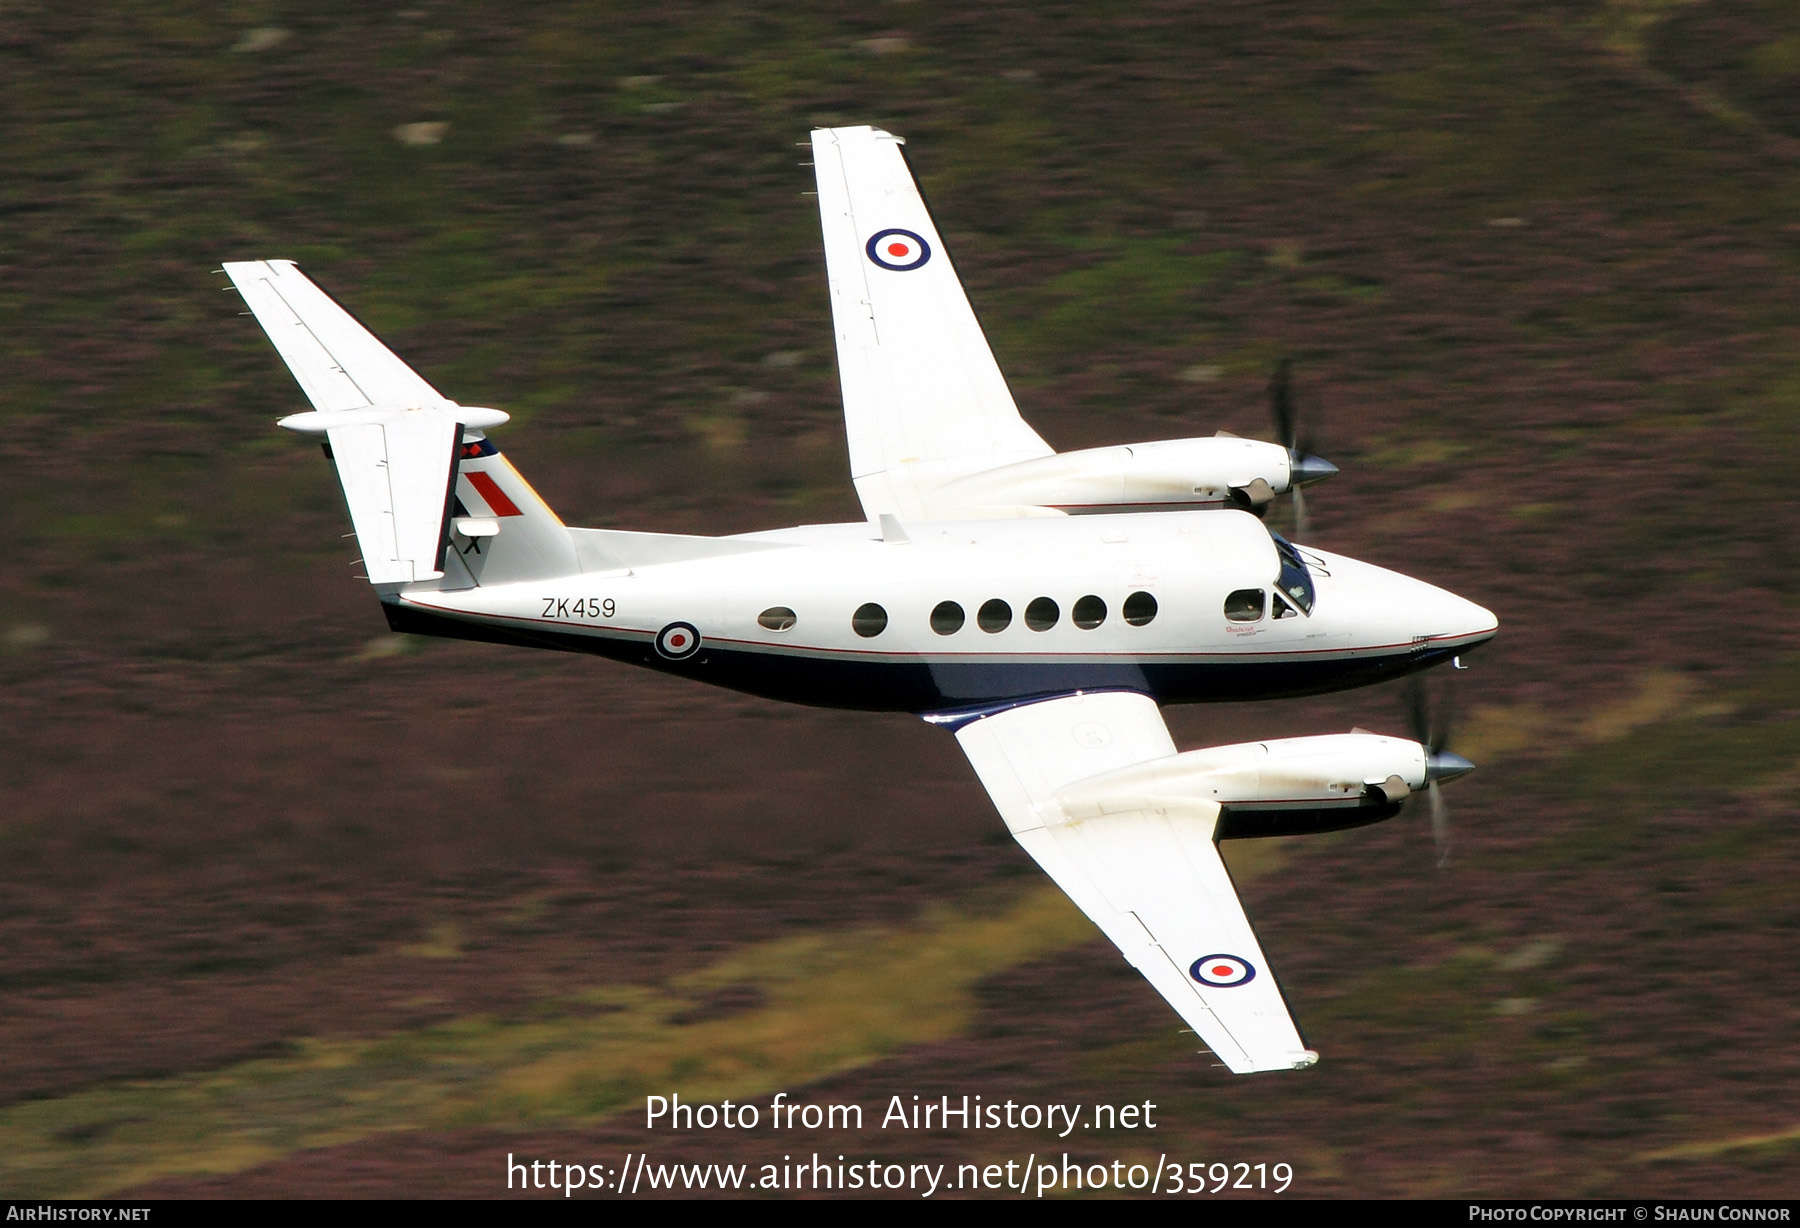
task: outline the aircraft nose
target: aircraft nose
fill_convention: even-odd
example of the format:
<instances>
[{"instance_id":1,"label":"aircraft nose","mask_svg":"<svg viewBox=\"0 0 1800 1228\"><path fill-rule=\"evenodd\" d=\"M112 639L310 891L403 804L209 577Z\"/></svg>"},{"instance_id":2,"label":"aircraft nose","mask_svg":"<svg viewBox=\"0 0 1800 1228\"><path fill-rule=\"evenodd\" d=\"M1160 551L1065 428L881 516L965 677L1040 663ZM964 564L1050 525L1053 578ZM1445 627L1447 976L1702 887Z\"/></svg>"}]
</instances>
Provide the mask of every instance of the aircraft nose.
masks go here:
<instances>
[{"instance_id":1,"label":"aircraft nose","mask_svg":"<svg viewBox=\"0 0 1800 1228\"><path fill-rule=\"evenodd\" d=\"M1483 642L1498 632L1498 618L1488 609L1448 591L1433 588L1429 612L1430 621L1435 625L1422 629L1434 639L1445 638L1468 640L1471 644Z\"/></svg>"},{"instance_id":2,"label":"aircraft nose","mask_svg":"<svg viewBox=\"0 0 1800 1228\"><path fill-rule=\"evenodd\" d=\"M1405 620L1411 627L1411 637L1416 645L1426 641L1434 648L1447 649L1454 653L1466 652L1489 640L1498 632L1498 620L1493 613L1480 605L1445 590L1421 583L1413 592L1413 602Z\"/></svg>"},{"instance_id":3,"label":"aircraft nose","mask_svg":"<svg viewBox=\"0 0 1800 1228\"><path fill-rule=\"evenodd\" d=\"M1344 556L1308 548L1323 565L1327 578L1320 588L1349 613L1350 624L1384 644L1412 642L1415 647L1428 645L1455 653L1469 650L1495 636L1499 621L1493 612L1456 594L1408 576Z\"/></svg>"}]
</instances>

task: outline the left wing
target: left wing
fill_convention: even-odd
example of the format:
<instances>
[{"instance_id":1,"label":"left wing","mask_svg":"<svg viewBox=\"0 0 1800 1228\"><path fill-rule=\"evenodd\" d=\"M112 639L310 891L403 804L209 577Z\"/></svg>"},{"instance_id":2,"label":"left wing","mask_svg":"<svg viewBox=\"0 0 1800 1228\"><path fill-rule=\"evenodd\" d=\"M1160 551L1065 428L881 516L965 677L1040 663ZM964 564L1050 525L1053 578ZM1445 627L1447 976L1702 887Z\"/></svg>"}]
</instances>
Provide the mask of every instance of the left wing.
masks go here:
<instances>
[{"instance_id":1,"label":"left wing","mask_svg":"<svg viewBox=\"0 0 1800 1228\"><path fill-rule=\"evenodd\" d=\"M871 522L888 513L905 520L931 519L928 494L950 481L1007 464L1049 456L1054 452L1021 418L894 135L866 126L813 131L812 145L854 485Z\"/></svg>"},{"instance_id":2,"label":"left wing","mask_svg":"<svg viewBox=\"0 0 1800 1228\"><path fill-rule=\"evenodd\" d=\"M956 732L959 741L1015 838L1234 1073L1307 1067L1318 1057L1303 1044L1213 841L1220 806L1202 799L1174 803L1106 792L1105 775L1176 752L1156 702L1138 693L1108 692L1049 699L971 721Z\"/></svg>"}]
</instances>

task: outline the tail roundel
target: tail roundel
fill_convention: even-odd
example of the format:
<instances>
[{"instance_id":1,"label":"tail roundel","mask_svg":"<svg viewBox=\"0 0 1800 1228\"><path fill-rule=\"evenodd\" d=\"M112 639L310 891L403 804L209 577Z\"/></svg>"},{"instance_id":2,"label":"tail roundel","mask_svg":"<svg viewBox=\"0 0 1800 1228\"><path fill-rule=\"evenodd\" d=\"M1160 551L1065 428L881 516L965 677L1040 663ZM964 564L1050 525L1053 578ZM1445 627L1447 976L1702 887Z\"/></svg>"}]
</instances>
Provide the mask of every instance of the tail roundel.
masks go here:
<instances>
[{"instance_id":1,"label":"tail roundel","mask_svg":"<svg viewBox=\"0 0 1800 1228\"><path fill-rule=\"evenodd\" d=\"M323 436L338 473L370 582L378 586L399 586L430 581L440 589L533 580L578 573L581 569L569 530L486 437L485 430L508 420L497 410L461 406L440 394L287 260L227 263L224 268L315 409L282 419L282 427Z\"/></svg>"}]
</instances>

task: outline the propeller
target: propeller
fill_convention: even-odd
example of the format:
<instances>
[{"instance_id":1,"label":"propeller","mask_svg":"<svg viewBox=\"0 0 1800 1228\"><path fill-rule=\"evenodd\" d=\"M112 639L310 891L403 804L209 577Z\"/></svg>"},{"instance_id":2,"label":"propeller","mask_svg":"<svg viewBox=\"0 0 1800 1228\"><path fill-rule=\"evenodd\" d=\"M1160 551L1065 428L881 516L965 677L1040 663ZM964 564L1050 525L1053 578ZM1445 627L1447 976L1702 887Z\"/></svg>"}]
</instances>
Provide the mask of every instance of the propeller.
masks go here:
<instances>
[{"instance_id":1,"label":"propeller","mask_svg":"<svg viewBox=\"0 0 1800 1228\"><path fill-rule=\"evenodd\" d=\"M1416 674L1408 679L1404 694L1412 737L1424 747L1426 764L1426 785L1432 830L1440 868L1447 863L1450 848L1448 814L1439 785L1474 770L1475 764L1449 750L1455 714L1453 690L1448 682L1440 689L1438 701L1434 704L1423 676Z\"/></svg>"},{"instance_id":2,"label":"propeller","mask_svg":"<svg viewBox=\"0 0 1800 1228\"><path fill-rule=\"evenodd\" d=\"M1310 434L1303 442L1299 437L1298 414L1292 388L1292 360L1285 357L1280 360L1268 386L1271 412L1279 442L1288 450L1290 464L1290 488L1294 512L1294 538L1299 539L1309 536L1309 525L1302 486L1327 478L1339 472L1337 467L1313 453L1314 440Z\"/></svg>"}]
</instances>

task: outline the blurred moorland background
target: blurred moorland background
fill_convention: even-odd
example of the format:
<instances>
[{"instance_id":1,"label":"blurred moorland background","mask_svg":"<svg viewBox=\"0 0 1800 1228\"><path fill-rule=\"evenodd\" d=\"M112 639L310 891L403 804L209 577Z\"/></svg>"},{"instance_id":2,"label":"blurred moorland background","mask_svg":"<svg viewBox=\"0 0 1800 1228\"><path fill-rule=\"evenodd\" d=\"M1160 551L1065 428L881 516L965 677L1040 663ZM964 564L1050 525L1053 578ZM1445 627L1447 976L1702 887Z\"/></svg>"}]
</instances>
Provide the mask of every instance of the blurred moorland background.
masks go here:
<instances>
[{"instance_id":1,"label":"blurred moorland background","mask_svg":"<svg viewBox=\"0 0 1800 1228\"><path fill-rule=\"evenodd\" d=\"M9 564L0 585L0 1193L502 1193L504 1153L608 1162L646 1142L634 1114L646 1092L884 1104L891 1093L1159 1105L1156 1133L656 1135L653 1158L768 1160L785 1153L987 1162L1064 1149L1091 1158L1290 1161L1306 1195L1794 1194L1800 1163L1800 663L1793 634L1800 357L1800 9L1781 0L953 5L151 3L83 6L0 0L0 394ZM1452 790L1454 857L1439 871L1423 815L1332 837L1228 846L1251 915L1320 1064L1302 1075L1231 1079L1010 841L951 738L910 718L790 709L592 660L389 636L362 580L336 484L316 448L272 428L302 397L216 267L225 259L292 257L450 397L511 411L502 446L570 523L717 533L860 516L848 480L806 135L812 126L871 122L902 134L1024 414L1059 449L1229 430L1268 437L1264 382L1288 354L1321 451L1345 470L1310 501L1317 543L1417 574L1495 609L1503 632L1458 678L1459 748L1482 768ZM1171 710L1181 745L1405 723L1392 688L1295 703Z\"/></svg>"}]
</instances>

